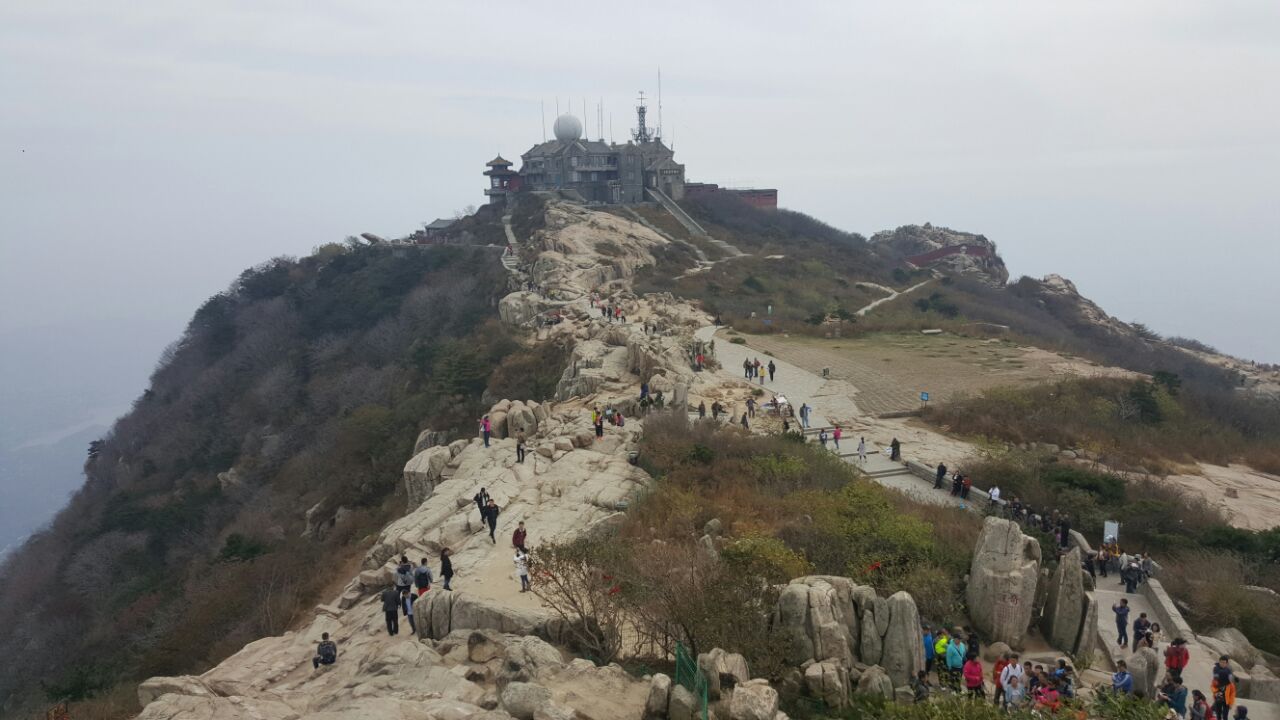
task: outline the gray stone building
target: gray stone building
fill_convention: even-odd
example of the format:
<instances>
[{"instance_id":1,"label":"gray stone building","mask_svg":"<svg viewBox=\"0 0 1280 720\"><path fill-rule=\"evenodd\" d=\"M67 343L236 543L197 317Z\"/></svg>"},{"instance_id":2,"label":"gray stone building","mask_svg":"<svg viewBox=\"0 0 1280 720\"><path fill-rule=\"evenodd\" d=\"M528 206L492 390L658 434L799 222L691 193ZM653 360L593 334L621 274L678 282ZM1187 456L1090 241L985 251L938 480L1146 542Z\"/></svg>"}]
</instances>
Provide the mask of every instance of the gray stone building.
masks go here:
<instances>
[{"instance_id":1,"label":"gray stone building","mask_svg":"<svg viewBox=\"0 0 1280 720\"><path fill-rule=\"evenodd\" d=\"M685 194L685 167L674 160L674 153L645 124L646 106L642 103L637 107L638 125L632 132L632 139L624 144L584 139L582 122L571 114L565 114L556 119L553 129L556 139L541 143L522 154L518 186L520 190L572 190L587 201L613 204L647 202L646 189L659 191L673 200L681 200Z\"/></svg>"}]
</instances>

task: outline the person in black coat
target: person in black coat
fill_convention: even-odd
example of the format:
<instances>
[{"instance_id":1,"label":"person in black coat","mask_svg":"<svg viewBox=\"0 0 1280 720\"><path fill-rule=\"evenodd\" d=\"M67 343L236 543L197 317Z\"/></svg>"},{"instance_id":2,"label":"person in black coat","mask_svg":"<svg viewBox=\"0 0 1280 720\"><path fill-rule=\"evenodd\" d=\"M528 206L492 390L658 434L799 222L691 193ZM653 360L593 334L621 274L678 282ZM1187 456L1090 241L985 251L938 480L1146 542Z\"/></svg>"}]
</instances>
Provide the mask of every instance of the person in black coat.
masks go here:
<instances>
[{"instance_id":1,"label":"person in black coat","mask_svg":"<svg viewBox=\"0 0 1280 720\"><path fill-rule=\"evenodd\" d=\"M481 517L489 525L489 535L493 543L496 544L495 534L497 519L500 513L500 509L490 497Z\"/></svg>"},{"instance_id":2,"label":"person in black coat","mask_svg":"<svg viewBox=\"0 0 1280 720\"><path fill-rule=\"evenodd\" d=\"M398 619L401 607L401 593L396 587L392 586L384 590L381 594L382 607L384 612L388 633L392 636L397 635L399 630Z\"/></svg>"},{"instance_id":3,"label":"person in black coat","mask_svg":"<svg viewBox=\"0 0 1280 720\"><path fill-rule=\"evenodd\" d=\"M451 549L446 547L441 552L441 565L440 574L443 579L443 589L451 591L450 583L454 573L451 557Z\"/></svg>"},{"instance_id":4,"label":"person in black coat","mask_svg":"<svg viewBox=\"0 0 1280 720\"><path fill-rule=\"evenodd\" d=\"M939 463L936 470L935 484L934 489L941 489L948 470L944 463Z\"/></svg>"}]
</instances>

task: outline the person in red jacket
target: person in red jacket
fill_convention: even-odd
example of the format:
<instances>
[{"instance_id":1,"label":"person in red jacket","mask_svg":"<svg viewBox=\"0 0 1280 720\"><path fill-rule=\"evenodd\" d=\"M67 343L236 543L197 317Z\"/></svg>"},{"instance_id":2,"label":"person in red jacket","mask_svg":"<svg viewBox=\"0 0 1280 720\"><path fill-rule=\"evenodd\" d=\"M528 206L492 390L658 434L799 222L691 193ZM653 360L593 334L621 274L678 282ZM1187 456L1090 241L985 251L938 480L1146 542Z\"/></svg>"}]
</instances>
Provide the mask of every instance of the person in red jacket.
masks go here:
<instances>
[{"instance_id":1,"label":"person in red jacket","mask_svg":"<svg viewBox=\"0 0 1280 720\"><path fill-rule=\"evenodd\" d=\"M1174 639L1164 653L1166 667L1170 672L1181 676L1189 661L1189 651L1186 645L1186 640L1180 637Z\"/></svg>"},{"instance_id":2,"label":"person in red jacket","mask_svg":"<svg viewBox=\"0 0 1280 720\"><path fill-rule=\"evenodd\" d=\"M513 533L512 541L513 547L522 551L527 551L525 546L526 544L527 533L524 522L520 521L517 528Z\"/></svg>"},{"instance_id":3,"label":"person in red jacket","mask_svg":"<svg viewBox=\"0 0 1280 720\"><path fill-rule=\"evenodd\" d=\"M997 706L1002 704L1004 696L1002 681L1002 672L1010 663L1010 653L1003 653L994 664L992 673L994 688L994 701Z\"/></svg>"},{"instance_id":4,"label":"person in red jacket","mask_svg":"<svg viewBox=\"0 0 1280 720\"><path fill-rule=\"evenodd\" d=\"M976 698L985 698L985 691L983 677L983 669L981 663L975 654L970 653L966 659L962 668L962 672L964 679L967 691Z\"/></svg>"}]
</instances>

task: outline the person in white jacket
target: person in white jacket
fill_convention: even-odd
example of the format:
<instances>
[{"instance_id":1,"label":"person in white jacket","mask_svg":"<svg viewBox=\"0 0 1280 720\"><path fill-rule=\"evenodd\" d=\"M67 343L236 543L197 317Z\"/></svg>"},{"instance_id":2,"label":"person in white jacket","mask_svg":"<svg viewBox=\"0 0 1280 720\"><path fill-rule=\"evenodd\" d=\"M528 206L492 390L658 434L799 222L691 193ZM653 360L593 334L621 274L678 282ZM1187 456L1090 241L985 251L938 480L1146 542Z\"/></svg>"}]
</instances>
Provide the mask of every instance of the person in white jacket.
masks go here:
<instances>
[{"instance_id":1,"label":"person in white jacket","mask_svg":"<svg viewBox=\"0 0 1280 720\"><path fill-rule=\"evenodd\" d=\"M528 574L528 554L521 549L517 549L514 559L514 563L516 570L521 582L521 592L525 592L529 591L530 586Z\"/></svg>"}]
</instances>

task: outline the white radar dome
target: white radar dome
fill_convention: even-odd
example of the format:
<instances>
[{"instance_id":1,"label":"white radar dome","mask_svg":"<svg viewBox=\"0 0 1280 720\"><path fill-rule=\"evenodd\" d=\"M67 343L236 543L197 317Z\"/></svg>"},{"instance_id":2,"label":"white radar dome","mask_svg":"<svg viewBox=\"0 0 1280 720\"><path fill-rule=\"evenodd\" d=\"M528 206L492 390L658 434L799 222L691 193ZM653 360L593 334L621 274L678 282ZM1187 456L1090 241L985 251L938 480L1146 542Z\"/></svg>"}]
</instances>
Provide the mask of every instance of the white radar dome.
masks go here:
<instances>
[{"instance_id":1,"label":"white radar dome","mask_svg":"<svg viewBox=\"0 0 1280 720\"><path fill-rule=\"evenodd\" d=\"M579 140L582 136L582 124L580 120L571 114L566 113L559 116L554 122L553 131L556 138L563 143L570 143Z\"/></svg>"}]
</instances>

